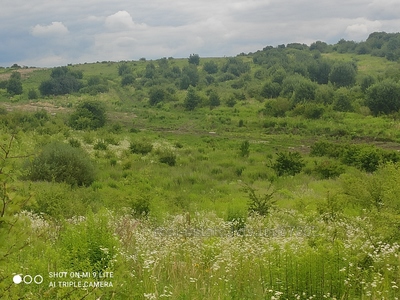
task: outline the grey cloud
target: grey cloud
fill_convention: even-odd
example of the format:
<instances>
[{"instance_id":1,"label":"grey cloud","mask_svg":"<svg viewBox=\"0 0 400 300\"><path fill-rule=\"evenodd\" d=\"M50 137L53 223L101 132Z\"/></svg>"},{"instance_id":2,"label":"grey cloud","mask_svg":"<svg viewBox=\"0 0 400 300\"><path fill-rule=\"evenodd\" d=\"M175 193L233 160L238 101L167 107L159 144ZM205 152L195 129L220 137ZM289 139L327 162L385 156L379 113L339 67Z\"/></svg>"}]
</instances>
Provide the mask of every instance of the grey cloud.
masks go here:
<instances>
[{"instance_id":1,"label":"grey cloud","mask_svg":"<svg viewBox=\"0 0 400 300\"><path fill-rule=\"evenodd\" d=\"M69 31L67 27L61 22L52 22L51 24L47 25L42 25L38 24L33 27L32 30L32 34L33 36L44 37L58 37L63 36L69 33Z\"/></svg>"},{"instance_id":2,"label":"grey cloud","mask_svg":"<svg viewBox=\"0 0 400 300\"><path fill-rule=\"evenodd\" d=\"M235 55L241 52L253 52L265 46L294 42L310 43L317 40L335 43L341 38L359 40L365 40L372 31L394 32L400 28L400 7L395 0L323 0L319 1L301 0L179 0L172 1L162 0L145 1L129 0L46 1L42 0L6 0L0 12L0 38L7 43L7 47L0 47L0 66L22 61L28 65L47 66L88 61L135 59L142 57L157 58L165 56L186 57L191 53L198 53L202 56L212 56Z\"/></svg>"}]
</instances>

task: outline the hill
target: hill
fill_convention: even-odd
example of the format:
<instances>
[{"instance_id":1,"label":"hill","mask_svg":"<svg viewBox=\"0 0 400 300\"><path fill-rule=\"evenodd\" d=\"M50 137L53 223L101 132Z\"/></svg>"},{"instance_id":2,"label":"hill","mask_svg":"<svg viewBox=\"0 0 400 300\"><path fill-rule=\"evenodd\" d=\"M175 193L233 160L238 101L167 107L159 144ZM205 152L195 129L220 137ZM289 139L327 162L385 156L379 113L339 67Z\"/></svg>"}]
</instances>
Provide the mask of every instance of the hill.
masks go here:
<instances>
[{"instance_id":1,"label":"hill","mask_svg":"<svg viewBox=\"0 0 400 300\"><path fill-rule=\"evenodd\" d=\"M0 236L4 242L0 247L0 297L6 299L23 298L33 294L45 299L81 299L85 297L125 299L155 299L165 297L176 299L273 299L354 299L399 297L399 253L400 121L400 67L397 49L393 46L399 38L398 34L374 33L363 43L340 40L335 46L317 42L311 45L291 44L272 47L234 57L204 58L192 53L189 58L89 63L44 69L14 67L0 69L0 142L1 166ZM30 275L36 284L11 285L11 281L28 280Z\"/></svg>"}]
</instances>

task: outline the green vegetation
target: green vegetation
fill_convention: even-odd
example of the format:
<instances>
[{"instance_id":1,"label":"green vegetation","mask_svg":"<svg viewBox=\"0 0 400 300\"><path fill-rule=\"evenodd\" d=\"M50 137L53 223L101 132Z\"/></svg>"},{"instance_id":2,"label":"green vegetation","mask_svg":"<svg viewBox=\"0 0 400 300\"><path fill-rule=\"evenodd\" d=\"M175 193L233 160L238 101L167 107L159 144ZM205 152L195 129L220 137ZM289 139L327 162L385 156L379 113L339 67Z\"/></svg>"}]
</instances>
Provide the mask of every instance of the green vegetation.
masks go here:
<instances>
[{"instance_id":1,"label":"green vegetation","mask_svg":"<svg viewBox=\"0 0 400 300\"><path fill-rule=\"evenodd\" d=\"M28 179L35 181L47 181L64 182L73 185L89 185L95 180L95 171L89 157L86 153L79 149L63 143L57 142L53 142L43 147L40 152L32 161L27 168L28 168Z\"/></svg>"},{"instance_id":2,"label":"green vegetation","mask_svg":"<svg viewBox=\"0 0 400 300\"><path fill-rule=\"evenodd\" d=\"M0 299L162 299L399 299L400 203L400 127L399 52L394 46L399 34L374 33L363 43L341 40L334 46L318 41L309 46L296 43L265 48L256 52L225 58L204 58L194 53L185 59L163 58L151 61L103 62L45 69L4 68L0 75L0 239ZM43 274L43 284L12 284L13 275ZM90 283L101 281L103 286L59 287L60 281ZM67 280L51 277L49 272L68 272ZM81 278L71 278L71 272L80 272Z\"/></svg>"}]
</instances>

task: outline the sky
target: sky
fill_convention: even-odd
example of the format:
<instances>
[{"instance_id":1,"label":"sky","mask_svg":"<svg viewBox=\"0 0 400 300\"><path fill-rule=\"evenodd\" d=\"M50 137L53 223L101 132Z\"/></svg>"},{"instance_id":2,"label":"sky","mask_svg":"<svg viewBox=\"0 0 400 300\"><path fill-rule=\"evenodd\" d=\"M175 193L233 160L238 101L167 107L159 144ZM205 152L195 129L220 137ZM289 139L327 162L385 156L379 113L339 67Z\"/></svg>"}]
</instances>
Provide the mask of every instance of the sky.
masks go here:
<instances>
[{"instance_id":1,"label":"sky","mask_svg":"<svg viewBox=\"0 0 400 300\"><path fill-rule=\"evenodd\" d=\"M137 60L141 58L154 59L165 57L183 58L195 53L202 57L213 57L234 56L240 53L254 52L270 45L274 46L296 42L309 44L320 40L334 45L342 38L359 42L367 39L369 34L377 31L400 32L400 6L398 0L209 0L37 0L2 0L0 15L0 66L8 67L16 63L22 66L49 67L89 62L108 61Z\"/></svg>"}]
</instances>

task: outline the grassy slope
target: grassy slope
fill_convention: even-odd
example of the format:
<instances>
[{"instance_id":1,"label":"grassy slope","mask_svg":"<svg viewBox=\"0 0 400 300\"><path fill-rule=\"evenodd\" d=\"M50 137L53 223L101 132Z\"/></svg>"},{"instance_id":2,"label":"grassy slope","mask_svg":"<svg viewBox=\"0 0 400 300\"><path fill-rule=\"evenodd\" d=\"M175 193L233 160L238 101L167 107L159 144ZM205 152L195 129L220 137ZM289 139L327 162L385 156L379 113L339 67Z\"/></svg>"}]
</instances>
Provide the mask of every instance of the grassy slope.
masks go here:
<instances>
[{"instance_id":1,"label":"grassy slope","mask_svg":"<svg viewBox=\"0 0 400 300\"><path fill-rule=\"evenodd\" d=\"M82 148L88 151L98 167L98 178L91 186L72 189L64 184L35 182L29 187L23 181L15 183L22 193L27 194L29 188L36 194L31 208L38 210L45 208L57 218L58 214L66 218L87 214L88 208L102 216L104 207L117 213L115 218L106 215L119 240L121 252L114 268L116 289L90 289L90 296L145 299L147 295L171 292L173 299L246 299L279 297L280 293L297 300L303 292L303 299L311 299L313 294L333 300L331 292L342 299L361 299L371 293L377 300L383 291L390 298L398 295L393 285L398 284L398 259L391 256L393 245L377 243L380 233L369 229L370 219L359 208L343 204L344 216L329 222L324 216L331 198L341 204L343 179L320 179L312 172L304 172L295 176L277 177L269 165L279 151L298 151L303 154L308 171L324 158L308 157L310 145L321 138L336 142L367 143L397 149L400 138L398 121L383 117L376 118L356 113L343 113L328 111L322 119L311 120L298 116L280 118L266 117L259 113L265 104L249 96L231 108L224 105L212 110L205 106L189 113L176 104L183 103L185 91L176 90L177 101L166 103L155 108L148 105L148 86L138 90L132 87L121 88L117 74L118 63L99 63L71 66L84 72L84 79L97 74L108 79L110 92L96 96L74 95L52 97L28 101L27 92L49 76L51 70L36 70L23 79L25 94L10 99L2 90L0 96L2 102L15 110L25 109L34 110L47 103L56 114L40 129L19 133L18 155L35 152L50 140L68 141L72 138L79 140ZM273 180L278 209L265 219L249 219L247 227L299 230L298 235L264 237L254 239L228 235L217 237L155 236L152 232L156 224L176 231L191 228L187 216L192 217L192 225L212 229L230 228L232 218L246 218L248 196L243 190L243 183L253 184L259 194L267 193L268 180ZM31 217L44 238L31 233L32 247L17 258L8 261L7 268L13 272L21 265L27 266L29 272L65 271L64 257L66 246L81 250L85 234L76 235L69 246L55 232L65 232L47 215L43 217ZM113 132L111 125L97 131L75 131L62 124L77 103L89 99L95 99L106 103L111 123L119 123L124 126L119 133ZM332 59L358 60L359 77L366 74L381 75L398 65L382 58L336 54L327 54ZM23 297L33 291L45 299L65 298L78 299L85 297L86 291L43 287L5 288L0 290ZM124 212L144 199L150 200L150 221L136 221ZM129 141L148 141L154 145L153 152L145 156L129 153ZM159 153L170 148L177 156L177 166L170 167L158 161ZM236 91L230 87L231 81L213 85L224 101ZM377 258L372 271L364 272L362 268L369 268L368 254L378 256L383 247L389 250ZM250 157L240 157L240 144L247 139L250 143ZM143 72L148 62L129 62L136 73ZM345 167L346 173L355 178L365 176L353 167ZM260 88L264 81L253 79L247 83L247 88ZM98 140L107 142L107 150L93 150ZM175 59L169 62L182 68L188 61ZM200 61L214 61L221 65L226 58L208 58ZM303 233L305 224L312 227L312 232ZM366 288L356 286L362 279L366 282ZM251 78L259 67L252 65ZM207 86L197 91L204 96ZM7 134L3 134L2 143L7 142ZM344 136L336 135L341 131L347 132ZM383 215L376 223L387 219ZM107 236L107 231L100 231L102 236ZM345 280L355 287L344 285ZM140 129L135 134L130 128ZM239 127L240 119L245 126Z\"/></svg>"}]
</instances>

